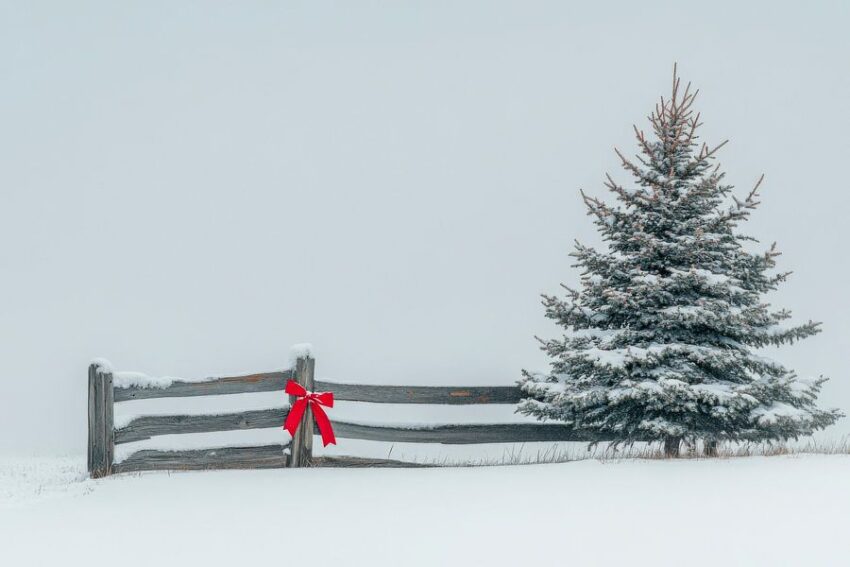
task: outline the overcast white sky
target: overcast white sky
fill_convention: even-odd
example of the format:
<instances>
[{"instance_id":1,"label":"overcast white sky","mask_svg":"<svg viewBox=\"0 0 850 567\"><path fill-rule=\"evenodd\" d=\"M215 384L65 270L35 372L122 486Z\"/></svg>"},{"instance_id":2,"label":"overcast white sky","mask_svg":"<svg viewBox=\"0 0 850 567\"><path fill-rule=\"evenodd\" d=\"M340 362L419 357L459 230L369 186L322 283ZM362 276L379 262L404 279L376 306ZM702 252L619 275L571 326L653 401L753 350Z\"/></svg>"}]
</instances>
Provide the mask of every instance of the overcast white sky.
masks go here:
<instances>
[{"instance_id":1,"label":"overcast white sky","mask_svg":"<svg viewBox=\"0 0 850 567\"><path fill-rule=\"evenodd\" d=\"M382 383L512 383L524 368L546 367L532 337L556 332L544 318L537 295L578 278L568 256L573 238L596 243L595 231L580 202L579 187L600 195L605 171L625 180L611 148L633 149L631 124L643 124L657 97L667 92L672 62L699 88L707 141L732 140L720 156L732 182L745 192L764 171L764 204L748 228L766 243L776 239L785 253L780 264L796 274L775 299L801 318L824 321L822 335L773 354L805 375L829 375L822 403L850 410L850 309L847 294L848 188L843 165L850 154L849 10L847 2L596 2L264 2L0 2L0 440L0 451L84 451L87 366L93 356L107 357L120 369L189 376L274 369L286 364L289 344L310 340L316 347L320 377ZM847 418L830 435L850 433Z\"/></svg>"}]
</instances>

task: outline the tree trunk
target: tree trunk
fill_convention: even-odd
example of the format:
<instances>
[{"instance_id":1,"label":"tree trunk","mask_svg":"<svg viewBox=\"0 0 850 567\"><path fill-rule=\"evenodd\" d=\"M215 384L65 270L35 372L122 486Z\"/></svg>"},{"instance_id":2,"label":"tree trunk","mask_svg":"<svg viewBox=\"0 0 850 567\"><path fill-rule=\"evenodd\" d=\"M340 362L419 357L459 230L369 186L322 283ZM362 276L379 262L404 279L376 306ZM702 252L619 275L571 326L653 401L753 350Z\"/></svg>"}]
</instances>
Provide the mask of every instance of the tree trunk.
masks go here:
<instances>
[{"instance_id":1,"label":"tree trunk","mask_svg":"<svg viewBox=\"0 0 850 567\"><path fill-rule=\"evenodd\" d=\"M664 456L667 458L678 458L680 451L681 437L666 437L663 444L664 452Z\"/></svg>"},{"instance_id":2,"label":"tree trunk","mask_svg":"<svg viewBox=\"0 0 850 567\"><path fill-rule=\"evenodd\" d=\"M705 457L716 457L718 453L718 442L715 440L704 440L704 448L703 453Z\"/></svg>"}]
</instances>

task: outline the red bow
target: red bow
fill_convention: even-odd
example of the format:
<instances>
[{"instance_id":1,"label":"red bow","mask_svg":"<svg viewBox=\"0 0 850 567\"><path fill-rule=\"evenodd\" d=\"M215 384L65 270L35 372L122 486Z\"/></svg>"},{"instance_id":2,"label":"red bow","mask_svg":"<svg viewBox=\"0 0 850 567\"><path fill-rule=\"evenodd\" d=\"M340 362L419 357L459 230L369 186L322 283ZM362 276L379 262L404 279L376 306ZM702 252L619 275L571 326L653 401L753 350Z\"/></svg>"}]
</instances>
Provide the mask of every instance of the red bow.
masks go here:
<instances>
[{"instance_id":1,"label":"red bow","mask_svg":"<svg viewBox=\"0 0 850 567\"><path fill-rule=\"evenodd\" d=\"M330 420L321 406L334 407L333 392L309 392L297 382L289 380L285 388L285 393L299 397L292 406L288 414L283 427L294 437L303 415L309 405L315 417L317 425L322 437L323 445L336 444L335 438Z\"/></svg>"}]
</instances>

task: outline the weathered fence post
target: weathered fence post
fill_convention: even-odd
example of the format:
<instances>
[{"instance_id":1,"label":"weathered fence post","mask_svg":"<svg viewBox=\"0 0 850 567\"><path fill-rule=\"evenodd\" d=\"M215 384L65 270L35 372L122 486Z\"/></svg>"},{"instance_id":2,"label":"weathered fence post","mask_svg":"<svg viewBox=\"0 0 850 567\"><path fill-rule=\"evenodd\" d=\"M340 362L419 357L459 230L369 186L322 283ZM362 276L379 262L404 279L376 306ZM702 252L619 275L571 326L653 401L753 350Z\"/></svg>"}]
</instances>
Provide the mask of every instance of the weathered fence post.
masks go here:
<instances>
[{"instance_id":1,"label":"weathered fence post","mask_svg":"<svg viewBox=\"0 0 850 567\"><path fill-rule=\"evenodd\" d=\"M290 445L289 467L304 467L310 465L312 456L313 428L314 428L312 412L308 405ZM299 357L296 362L295 381L309 391L314 391L314 375L315 359L309 356ZM294 403L297 398L290 395L290 406Z\"/></svg>"},{"instance_id":2,"label":"weathered fence post","mask_svg":"<svg viewBox=\"0 0 850 567\"><path fill-rule=\"evenodd\" d=\"M113 379L111 370L93 362L89 367L88 374L88 472L92 478L99 478L111 474L114 457L113 402Z\"/></svg>"}]
</instances>

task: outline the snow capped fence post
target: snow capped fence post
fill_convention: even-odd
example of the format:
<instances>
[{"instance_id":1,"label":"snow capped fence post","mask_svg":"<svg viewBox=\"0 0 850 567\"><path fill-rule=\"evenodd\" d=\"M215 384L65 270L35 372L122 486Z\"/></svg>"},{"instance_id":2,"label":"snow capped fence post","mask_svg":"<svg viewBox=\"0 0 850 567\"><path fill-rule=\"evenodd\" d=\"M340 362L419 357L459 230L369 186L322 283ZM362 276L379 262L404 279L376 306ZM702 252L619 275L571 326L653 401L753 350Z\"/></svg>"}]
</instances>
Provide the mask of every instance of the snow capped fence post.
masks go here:
<instances>
[{"instance_id":1,"label":"snow capped fence post","mask_svg":"<svg viewBox=\"0 0 850 567\"><path fill-rule=\"evenodd\" d=\"M308 405L290 445L289 467L300 467L309 466L312 458L313 424L312 411ZM296 360L295 381L308 391L314 391L314 375L315 359L308 353L300 355ZM290 405L294 404L296 397L290 395Z\"/></svg>"},{"instance_id":2,"label":"snow capped fence post","mask_svg":"<svg viewBox=\"0 0 850 567\"><path fill-rule=\"evenodd\" d=\"M88 446L87 451L88 472L92 478L99 478L111 474L114 454L113 403L113 378L111 369L95 361L89 366L88 375Z\"/></svg>"}]
</instances>

